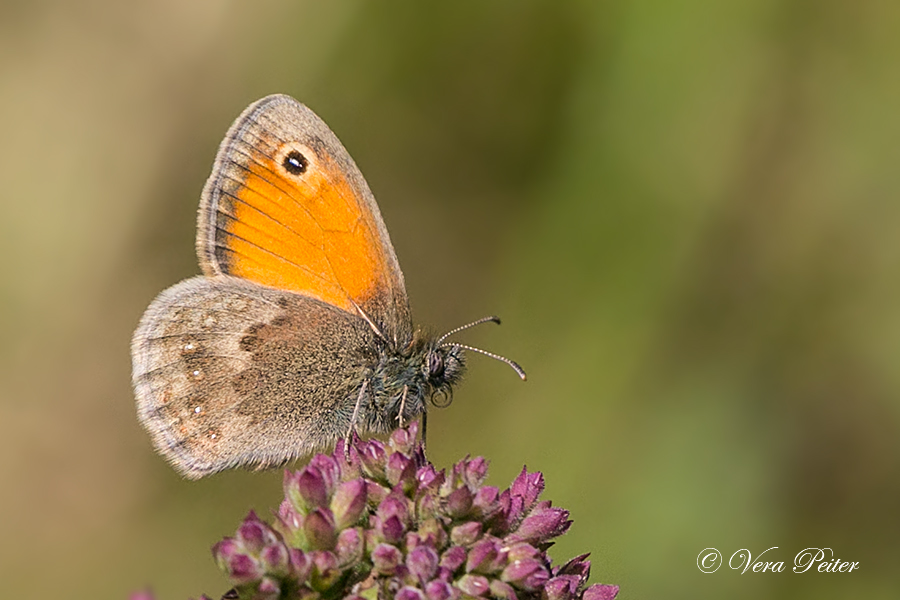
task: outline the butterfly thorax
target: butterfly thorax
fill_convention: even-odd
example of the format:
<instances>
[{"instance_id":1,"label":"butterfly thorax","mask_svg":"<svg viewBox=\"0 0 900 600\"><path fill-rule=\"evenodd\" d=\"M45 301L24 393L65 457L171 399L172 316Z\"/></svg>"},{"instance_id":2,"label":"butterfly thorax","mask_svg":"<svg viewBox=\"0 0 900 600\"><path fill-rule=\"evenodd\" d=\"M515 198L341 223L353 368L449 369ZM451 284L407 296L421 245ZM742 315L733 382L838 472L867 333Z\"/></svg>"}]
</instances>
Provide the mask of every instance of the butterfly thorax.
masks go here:
<instances>
[{"instance_id":1,"label":"butterfly thorax","mask_svg":"<svg viewBox=\"0 0 900 600\"><path fill-rule=\"evenodd\" d=\"M461 378L465 369L464 350L457 345L438 345L438 336L417 331L409 343L400 348L392 347L386 344L379 349L379 359L370 378L370 408L364 416L365 428L374 432L387 432L397 427L400 421L409 422L425 412L429 403L439 407L446 407L452 398L452 388Z\"/></svg>"}]
</instances>

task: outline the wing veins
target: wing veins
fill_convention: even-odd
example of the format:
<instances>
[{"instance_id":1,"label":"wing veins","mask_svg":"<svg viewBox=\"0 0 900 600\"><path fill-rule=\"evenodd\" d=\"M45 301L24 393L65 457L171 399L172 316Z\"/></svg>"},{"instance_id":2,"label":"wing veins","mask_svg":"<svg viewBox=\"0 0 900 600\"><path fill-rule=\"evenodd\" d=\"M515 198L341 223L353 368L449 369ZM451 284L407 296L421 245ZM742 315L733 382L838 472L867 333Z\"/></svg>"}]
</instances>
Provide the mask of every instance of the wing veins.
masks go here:
<instances>
[{"instance_id":1,"label":"wing veins","mask_svg":"<svg viewBox=\"0 0 900 600\"><path fill-rule=\"evenodd\" d=\"M302 241L319 250L324 252L324 249L307 239L296 230L272 216L267 212L240 198L236 195L221 189L221 193L250 208L277 224L281 226ZM225 177L237 183L258 196L265 198L265 196L258 191L248 186L244 185L237 180L226 175ZM251 226L223 210L217 208L216 212L228 216L234 220ZM320 230L326 231L315 219L311 217Z\"/></svg>"},{"instance_id":2,"label":"wing veins","mask_svg":"<svg viewBox=\"0 0 900 600\"><path fill-rule=\"evenodd\" d=\"M263 251L282 261L308 273L312 276L328 283L336 283L326 279L305 266L294 262L282 256L231 232L226 231L220 228L216 227L217 231L222 231L225 235L229 235ZM224 249L244 257L249 260L264 268L264 267L247 255L232 248L222 245L217 242L215 247ZM338 287L346 294L346 290L338 283Z\"/></svg>"}]
</instances>

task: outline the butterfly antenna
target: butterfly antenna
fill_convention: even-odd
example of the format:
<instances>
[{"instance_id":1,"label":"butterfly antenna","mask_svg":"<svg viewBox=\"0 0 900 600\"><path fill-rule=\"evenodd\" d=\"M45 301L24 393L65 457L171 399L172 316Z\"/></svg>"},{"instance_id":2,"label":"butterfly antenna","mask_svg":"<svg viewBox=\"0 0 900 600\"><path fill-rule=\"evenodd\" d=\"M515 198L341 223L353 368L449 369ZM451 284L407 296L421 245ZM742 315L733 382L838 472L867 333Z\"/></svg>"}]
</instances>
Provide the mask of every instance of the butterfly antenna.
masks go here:
<instances>
[{"instance_id":1,"label":"butterfly antenna","mask_svg":"<svg viewBox=\"0 0 900 600\"><path fill-rule=\"evenodd\" d=\"M484 317L468 324L456 328L444 334L437 341L438 346L447 338L459 332L487 322L492 322L498 324L501 322L499 317L495 316L487 316L489 317Z\"/></svg>"},{"instance_id":2,"label":"butterfly antenna","mask_svg":"<svg viewBox=\"0 0 900 600\"><path fill-rule=\"evenodd\" d=\"M459 343L446 343L441 345L441 347L452 346L460 347L492 358L505 363L511 367L519 376L523 381L526 380L526 374L522 368L515 362L507 358L490 352L485 350Z\"/></svg>"}]
</instances>

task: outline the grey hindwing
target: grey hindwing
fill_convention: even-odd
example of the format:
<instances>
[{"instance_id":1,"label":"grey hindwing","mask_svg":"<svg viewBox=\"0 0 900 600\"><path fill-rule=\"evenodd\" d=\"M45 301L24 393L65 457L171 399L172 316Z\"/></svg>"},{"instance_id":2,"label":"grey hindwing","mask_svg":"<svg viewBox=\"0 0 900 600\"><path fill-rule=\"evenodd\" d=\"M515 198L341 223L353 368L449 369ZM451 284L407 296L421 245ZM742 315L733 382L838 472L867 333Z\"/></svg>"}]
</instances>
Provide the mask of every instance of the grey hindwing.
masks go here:
<instances>
[{"instance_id":1,"label":"grey hindwing","mask_svg":"<svg viewBox=\"0 0 900 600\"><path fill-rule=\"evenodd\" d=\"M378 361L374 332L362 318L307 296L269 288L230 276L198 277L181 282L160 294L146 311L132 340L133 382L140 421L149 432L154 446L184 475L194 478L235 466L270 467L327 446L347 432L360 386Z\"/></svg>"}]
</instances>

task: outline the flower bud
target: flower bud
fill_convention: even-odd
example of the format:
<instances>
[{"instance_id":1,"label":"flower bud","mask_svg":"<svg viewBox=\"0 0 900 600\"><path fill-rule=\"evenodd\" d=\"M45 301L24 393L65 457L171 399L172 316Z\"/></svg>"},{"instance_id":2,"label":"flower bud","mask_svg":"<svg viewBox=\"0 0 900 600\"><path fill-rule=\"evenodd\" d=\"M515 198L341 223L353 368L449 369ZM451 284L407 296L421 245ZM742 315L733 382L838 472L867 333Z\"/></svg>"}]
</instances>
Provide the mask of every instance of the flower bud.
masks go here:
<instances>
[{"instance_id":1,"label":"flower bud","mask_svg":"<svg viewBox=\"0 0 900 600\"><path fill-rule=\"evenodd\" d=\"M315 508L328 505L329 495L325 480L320 470L313 466L309 465L301 470L293 482L299 495L299 506L297 507L301 514L305 514Z\"/></svg>"},{"instance_id":2,"label":"flower bud","mask_svg":"<svg viewBox=\"0 0 900 600\"><path fill-rule=\"evenodd\" d=\"M391 490L372 480L367 480L367 491L368 505L371 507L376 507L390 494Z\"/></svg>"},{"instance_id":3,"label":"flower bud","mask_svg":"<svg viewBox=\"0 0 900 600\"><path fill-rule=\"evenodd\" d=\"M533 512L524 519L516 530L514 534L517 539L534 543L543 543L566 532L571 524L568 518L569 514L566 510L558 508L542 508Z\"/></svg>"},{"instance_id":4,"label":"flower bud","mask_svg":"<svg viewBox=\"0 0 900 600\"><path fill-rule=\"evenodd\" d=\"M404 527L409 523L409 502L404 496L393 493L382 501L379 505L376 513L378 517L384 520L392 516L396 516Z\"/></svg>"},{"instance_id":5,"label":"flower bud","mask_svg":"<svg viewBox=\"0 0 900 600\"><path fill-rule=\"evenodd\" d=\"M216 545L213 550L220 568L237 584L248 583L258 579L263 576L264 572L259 563L246 553L236 552L223 551L220 545Z\"/></svg>"},{"instance_id":6,"label":"flower bud","mask_svg":"<svg viewBox=\"0 0 900 600\"><path fill-rule=\"evenodd\" d=\"M543 475L539 472L528 473L525 467L510 487L511 494L522 498L524 502L524 507L526 511L533 505L544 489L544 484Z\"/></svg>"},{"instance_id":7,"label":"flower bud","mask_svg":"<svg viewBox=\"0 0 900 600\"><path fill-rule=\"evenodd\" d=\"M516 560L511 562L503 571L501 575L501 579L519 587L523 587L522 584L526 578L536 571L542 568L541 561L533 559Z\"/></svg>"},{"instance_id":8,"label":"flower bud","mask_svg":"<svg viewBox=\"0 0 900 600\"><path fill-rule=\"evenodd\" d=\"M433 490L440 487L444 479L443 473L437 472L433 465L427 464L419 469L416 473L416 477L420 493L426 490Z\"/></svg>"},{"instance_id":9,"label":"flower bud","mask_svg":"<svg viewBox=\"0 0 900 600\"><path fill-rule=\"evenodd\" d=\"M376 519L376 530L382 540L392 544L397 544L403 539L405 531L401 520L396 516L392 516L384 520Z\"/></svg>"},{"instance_id":10,"label":"flower bud","mask_svg":"<svg viewBox=\"0 0 900 600\"><path fill-rule=\"evenodd\" d=\"M510 562L523 560L538 557L540 553L538 549L525 542L517 542L508 546L508 559Z\"/></svg>"},{"instance_id":11,"label":"flower bud","mask_svg":"<svg viewBox=\"0 0 900 600\"><path fill-rule=\"evenodd\" d=\"M385 469L385 475L389 483L393 486L402 485L405 492L407 492L414 488L416 482L415 475L417 470L414 461L410 458L398 452L389 456Z\"/></svg>"},{"instance_id":12,"label":"flower bud","mask_svg":"<svg viewBox=\"0 0 900 600\"><path fill-rule=\"evenodd\" d=\"M252 510L240 526L237 532L236 537L246 550L255 554L262 550L266 545L277 542L277 537L268 525L260 520Z\"/></svg>"},{"instance_id":13,"label":"flower bud","mask_svg":"<svg viewBox=\"0 0 900 600\"><path fill-rule=\"evenodd\" d=\"M364 444L360 452L361 471L368 477L372 479L379 479L384 476L386 456L387 456L384 446L378 440L371 440Z\"/></svg>"},{"instance_id":14,"label":"flower bud","mask_svg":"<svg viewBox=\"0 0 900 600\"><path fill-rule=\"evenodd\" d=\"M473 596L483 596L489 591L490 587L489 580L485 577L480 575L466 574L456 582L456 586L464 593Z\"/></svg>"},{"instance_id":15,"label":"flower bud","mask_svg":"<svg viewBox=\"0 0 900 600\"><path fill-rule=\"evenodd\" d=\"M305 581L308 577L314 564L308 554L299 549L293 548L289 548L289 555L290 565L294 575L298 581Z\"/></svg>"},{"instance_id":16,"label":"flower bud","mask_svg":"<svg viewBox=\"0 0 900 600\"><path fill-rule=\"evenodd\" d=\"M372 552L372 560L375 570L384 575L392 575L395 571L397 567L403 560L403 556L399 549L389 544L383 543L379 543Z\"/></svg>"},{"instance_id":17,"label":"flower bud","mask_svg":"<svg viewBox=\"0 0 900 600\"><path fill-rule=\"evenodd\" d=\"M354 479L341 483L338 487L331 501L331 509L335 518L335 524L338 529L343 529L356 523L360 518L366 506L367 496L367 487L365 481L361 479Z\"/></svg>"},{"instance_id":18,"label":"flower bud","mask_svg":"<svg viewBox=\"0 0 900 600\"><path fill-rule=\"evenodd\" d=\"M451 517L456 519L463 518L468 514L472 507L473 495L467 487L461 487L449 494L446 499L446 511Z\"/></svg>"},{"instance_id":19,"label":"flower bud","mask_svg":"<svg viewBox=\"0 0 900 600\"><path fill-rule=\"evenodd\" d=\"M276 543L266 547L260 552L259 561L261 565L267 573L274 574L283 575L287 574L290 562L288 550L282 543Z\"/></svg>"},{"instance_id":20,"label":"flower bud","mask_svg":"<svg viewBox=\"0 0 900 600\"><path fill-rule=\"evenodd\" d=\"M428 600L450 600L454 593L453 589L447 582L439 580L434 580L425 585L425 593Z\"/></svg>"},{"instance_id":21,"label":"flower bud","mask_svg":"<svg viewBox=\"0 0 900 600\"><path fill-rule=\"evenodd\" d=\"M473 506L480 511L480 515L487 516L498 510L497 500L499 493L498 487L493 486L485 486L478 489L473 500Z\"/></svg>"},{"instance_id":22,"label":"flower bud","mask_svg":"<svg viewBox=\"0 0 900 600\"><path fill-rule=\"evenodd\" d=\"M270 599L275 600L280 596L281 589L278 581L270 577L263 577L257 588L257 594L254 598L260 598L260 600L272 598Z\"/></svg>"},{"instance_id":23,"label":"flower bud","mask_svg":"<svg viewBox=\"0 0 900 600\"><path fill-rule=\"evenodd\" d=\"M436 519L430 518L426 518L419 521L418 535L420 542L427 544L434 548L443 548L447 546L449 538L446 530L443 524Z\"/></svg>"},{"instance_id":24,"label":"flower bud","mask_svg":"<svg viewBox=\"0 0 900 600\"><path fill-rule=\"evenodd\" d=\"M581 582L579 577L572 575L562 575L549 579L543 589L542 596L543 600L572 600L576 597L579 586Z\"/></svg>"},{"instance_id":25,"label":"flower bud","mask_svg":"<svg viewBox=\"0 0 900 600\"><path fill-rule=\"evenodd\" d=\"M467 557L467 553L465 549L459 546L453 546L444 552L441 558L440 565L448 569L452 572L460 568L466 561Z\"/></svg>"},{"instance_id":26,"label":"flower bud","mask_svg":"<svg viewBox=\"0 0 900 600\"><path fill-rule=\"evenodd\" d=\"M343 573L338 567L336 556L332 552L326 551L316 551L312 553L313 559L313 568L309 579L310 585L313 589L321 593L326 592L341 579Z\"/></svg>"},{"instance_id":27,"label":"flower bud","mask_svg":"<svg viewBox=\"0 0 900 600\"><path fill-rule=\"evenodd\" d=\"M476 521L472 521L455 527L451 530L450 539L453 544L468 546L473 544L481 535L482 524Z\"/></svg>"},{"instance_id":28,"label":"flower bud","mask_svg":"<svg viewBox=\"0 0 900 600\"><path fill-rule=\"evenodd\" d=\"M617 595L619 590L619 586L602 584L594 584L587 588L583 593L582 600L613 600Z\"/></svg>"},{"instance_id":29,"label":"flower bud","mask_svg":"<svg viewBox=\"0 0 900 600\"><path fill-rule=\"evenodd\" d=\"M364 538L358 529L353 528L343 530L339 535L336 544L335 552L340 565L346 565L359 560L362 558L364 547Z\"/></svg>"},{"instance_id":30,"label":"flower bud","mask_svg":"<svg viewBox=\"0 0 900 600\"><path fill-rule=\"evenodd\" d=\"M488 463L483 457L476 457L465 462L464 480L467 484L474 488L480 487L487 475Z\"/></svg>"},{"instance_id":31,"label":"flower bud","mask_svg":"<svg viewBox=\"0 0 900 600\"><path fill-rule=\"evenodd\" d=\"M590 561L586 559L590 555L586 553L575 557L557 569L555 573L557 575L577 575L583 583L588 577L590 573Z\"/></svg>"},{"instance_id":32,"label":"flower bud","mask_svg":"<svg viewBox=\"0 0 900 600\"><path fill-rule=\"evenodd\" d=\"M425 597L422 591L416 588L408 586L405 586L398 591L394 596L395 600L425 600Z\"/></svg>"},{"instance_id":33,"label":"flower bud","mask_svg":"<svg viewBox=\"0 0 900 600\"><path fill-rule=\"evenodd\" d=\"M542 566L538 569L537 569L520 582L520 587L530 592L535 592L540 591L549 579L550 576L545 567Z\"/></svg>"},{"instance_id":34,"label":"flower bud","mask_svg":"<svg viewBox=\"0 0 900 600\"><path fill-rule=\"evenodd\" d=\"M394 431L389 438L389 443L391 447L395 452L400 453L410 454L413 448L413 444L415 443L415 434L412 432L402 428Z\"/></svg>"},{"instance_id":35,"label":"flower bud","mask_svg":"<svg viewBox=\"0 0 900 600\"><path fill-rule=\"evenodd\" d=\"M495 579L491 581L490 588L491 596L495 598L500 598L506 600L518 600L515 592L512 586L500 580Z\"/></svg>"},{"instance_id":36,"label":"flower bud","mask_svg":"<svg viewBox=\"0 0 900 600\"><path fill-rule=\"evenodd\" d=\"M406 561L406 565L412 575L417 578L422 585L433 578L437 571L439 560L437 552L432 548L424 544L413 549L408 555Z\"/></svg>"},{"instance_id":37,"label":"flower bud","mask_svg":"<svg viewBox=\"0 0 900 600\"><path fill-rule=\"evenodd\" d=\"M469 552L466 564L466 572L477 571L487 571L486 567L497 557L499 550L499 544L494 538L486 538L476 543Z\"/></svg>"},{"instance_id":38,"label":"flower bud","mask_svg":"<svg viewBox=\"0 0 900 600\"><path fill-rule=\"evenodd\" d=\"M294 509L292 502L286 499L280 503L277 513L278 522L280 525L279 529L287 538L302 527L302 522L303 518L301 514Z\"/></svg>"},{"instance_id":39,"label":"flower bud","mask_svg":"<svg viewBox=\"0 0 900 600\"><path fill-rule=\"evenodd\" d=\"M333 516L328 508L317 508L308 514L304 521L304 531L309 548L319 550L330 550L334 548L337 537Z\"/></svg>"}]
</instances>

